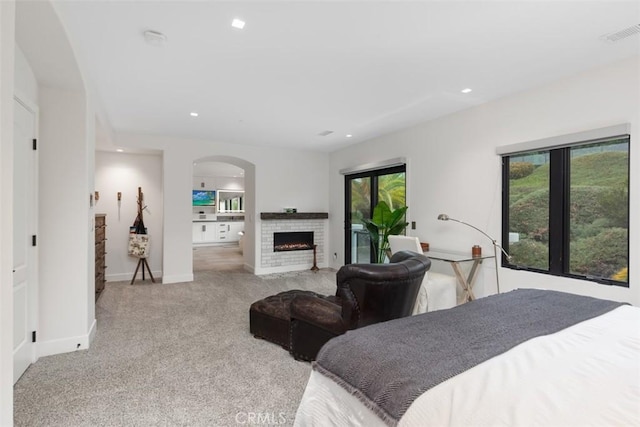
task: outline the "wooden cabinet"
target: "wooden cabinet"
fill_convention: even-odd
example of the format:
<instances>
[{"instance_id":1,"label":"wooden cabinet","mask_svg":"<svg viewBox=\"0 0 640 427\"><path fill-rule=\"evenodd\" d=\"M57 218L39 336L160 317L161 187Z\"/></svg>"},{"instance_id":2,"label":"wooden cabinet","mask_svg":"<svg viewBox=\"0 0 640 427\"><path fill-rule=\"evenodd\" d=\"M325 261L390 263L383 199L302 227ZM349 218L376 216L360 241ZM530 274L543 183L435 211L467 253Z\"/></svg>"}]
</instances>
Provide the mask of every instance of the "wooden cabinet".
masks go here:
<instances>
[{"instance_id":1,"label":"wooden cabinet","mask_svg":"<svg viewBox=\"0 0 640 427\"><path fill-rule=\"evenodd\" d=\"M95 224L94 228L95 232L95 296L96 301L104 289L106 280L105 275L105 271L106 267L105 263L106 247L106 214L95 214Z\"/></svg>"}]
</instances>

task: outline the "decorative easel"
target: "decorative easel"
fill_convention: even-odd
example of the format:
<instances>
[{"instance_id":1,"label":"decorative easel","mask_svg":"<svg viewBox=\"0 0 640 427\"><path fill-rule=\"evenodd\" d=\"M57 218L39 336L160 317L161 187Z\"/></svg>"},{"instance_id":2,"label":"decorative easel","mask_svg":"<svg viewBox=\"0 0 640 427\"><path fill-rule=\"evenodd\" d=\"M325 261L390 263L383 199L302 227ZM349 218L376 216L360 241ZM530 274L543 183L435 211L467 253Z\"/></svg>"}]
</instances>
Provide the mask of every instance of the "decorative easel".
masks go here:
<instances>
[{"instance_id":1,"label":"decorative easel","mask_svg":"<svg viewBox=\"0 0 640 427\"><path fill-rule=\"evenodd\" d=\"M138 187L138 196L137 201L138 209L137 216L134 222L135 232L136 235L146 235L146 229L144 225L143 218L143 210L147 207L143 205L143 194L141 188L142 187ZM146 249L146 243L143 253L139 255L139 260L133 276L132 280L130 284L133 284L140 268L142 265L142 280L145 281L145 266L147 270L153 284L155 281L151 271L146 258L147 254Z\"/></svg>"},{"instance_id":2,"label":"decorative easel","mask_svg":"<svg viewBox=\"0 0 640 427\"><path fill-rule=\"evenodd\" d=\"M319 269L317 265L317 260L316 255L317 249L317 245L314 244L313 247L313 265L310 270L314 272L317 272Z\"/></svg>"}]
</instances>

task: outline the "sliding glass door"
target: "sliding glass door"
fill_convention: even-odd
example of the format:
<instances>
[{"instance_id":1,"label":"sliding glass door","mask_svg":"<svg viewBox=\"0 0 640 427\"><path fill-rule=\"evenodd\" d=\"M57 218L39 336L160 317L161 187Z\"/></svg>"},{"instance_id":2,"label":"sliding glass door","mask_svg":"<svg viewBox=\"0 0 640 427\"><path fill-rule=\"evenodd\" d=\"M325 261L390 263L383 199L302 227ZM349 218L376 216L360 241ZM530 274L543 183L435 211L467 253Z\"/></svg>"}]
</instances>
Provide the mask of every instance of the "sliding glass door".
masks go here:
<instances>
[{"instance_id":1,"label":"sliding glass door","mask_svg":"<svg viewBox=\"0 0 640 427\"><path fill-rule=\"evenodd\" d=\"M406 204L406 165L358 173L345 176L345 264L358 263L370 263L374 261L374 257L369 236L365 226L362 220L371 218L374 206L381 200L385 201L393 210Z\"/></svg>"}]
</instances>

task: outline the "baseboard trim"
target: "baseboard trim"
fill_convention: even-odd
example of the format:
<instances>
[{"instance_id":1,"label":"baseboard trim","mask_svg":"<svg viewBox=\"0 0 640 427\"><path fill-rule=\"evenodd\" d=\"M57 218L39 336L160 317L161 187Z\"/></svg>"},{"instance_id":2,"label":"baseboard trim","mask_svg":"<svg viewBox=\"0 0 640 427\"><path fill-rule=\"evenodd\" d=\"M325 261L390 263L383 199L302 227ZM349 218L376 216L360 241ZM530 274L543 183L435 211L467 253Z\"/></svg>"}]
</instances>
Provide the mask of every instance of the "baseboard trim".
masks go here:
<instances>
[{"instance_id":1,"label":"baseboard trim","mask_svg":"<svg viewBox=\"0 0 640 427\"><path fill-rule=\"evenodd\" d=\"M189 274L177 275L173 275L163 276L162 279L162 283L165 284L177 283L188 282L192 282L194 279L193 273Z\"/></svg>"},{"instance_id":2,"label":"baseboard trim","mask_svg":"<svg viewBox=\"0 0 640 427\"><path fill-rule=\"evenodd\" d=\"M92 335L95 336L95 319L92 327L92 331L84 335L54 340L44 341L38 342L36 351L38 358L46 356L72 352L79 350L85 350L89 348L89 345L92 340Z\"/></svg>"},{"instance_id":3,"label":"baseboard trim","mask_svg":"<svg viewBox=\"0 0 640 427\"><path fill-rule=\"evenodd\" d=\"M131 273L127 273L109 274L105 275L106 282L111 282L130 281L133 277L133 272L129 272ZM162 279L162 271L158 270L159 271L151 271L155 279ZM142 275L140 270L137 276L136 281L141 279ZM145 278L149 275L145 272Z\"/></svg>"},{"instance_id":4,"label":"baseboard trim","mask_svg":"<svg viewBox=\"0 0 640 427\"><path fill-rule=\"evenodd\" d=\"M255 270L254 275L263 275L277 273L282 273L298 271L310 270L313 265L289 265L291 266L269 267L262 267ZM317 268L323 269L329 267L325 264L319 264Z\"/></svg>"}]
</instances>

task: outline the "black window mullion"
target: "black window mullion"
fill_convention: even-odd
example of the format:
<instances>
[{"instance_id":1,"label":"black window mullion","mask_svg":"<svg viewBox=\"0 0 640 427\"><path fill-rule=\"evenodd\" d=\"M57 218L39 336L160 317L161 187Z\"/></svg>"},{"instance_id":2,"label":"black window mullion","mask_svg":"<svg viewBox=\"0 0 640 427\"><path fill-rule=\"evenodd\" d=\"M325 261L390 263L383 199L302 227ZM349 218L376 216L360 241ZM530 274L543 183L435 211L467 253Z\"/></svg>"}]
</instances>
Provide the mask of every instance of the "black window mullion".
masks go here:
<instances>
[{"instance_id":1,"label":"black window mullion","mask_svg":"<svg viewBox=\"0 0 640 427\"><path fill-rule=\"evenodd\" d=\"M372 208L371 213L373 213L373 207L377 206L378 200L378 175L372 175L371 177L370 194L371 206Z\"/></svg>"},{"instance_id":2,"label":"black window mullion","mask_svg":"<svg viewBox=\"0 0 640 427\"><path fill-rule=\"evenodd\" d=\"M373 208L377 205L378 201L378 173L373 173L371 177L370 193L371 207L371 215L373 215ZM370 254L370 262L375 263L377 258L373 240L370 243L371 247Z\"/></svg>"},{"instance_id":3,"label":"black window mullion","mask_svg":"<svg viewBox=\"0 0 640 427\"><path fill-rule=\"evenodd\" d=\"M563 151L564 192L563 208L562 247L562 259L561 266L563 274L570 274L570 250L571 216L571 148L564 148Z\"/></svg>"},{"instance_id":4,"label":"black window mullion","mask_svg":"<svg viewBox=\"0 0 640 427\"><path fill-rule=\"evenodd\" d=\"M509 175L510 167L510 161L509 157L502 157L502 219L502 240L501 244L509 253L510 247L509 237L510 223L510 212L509 208L510 192L509 184L510 174ZM504 254L502 254L502 264L507 266L511 264Z\"/></svg>"},{"instance_id":5,"label":"black window mullion","mask_svg":"<svg viewBox=\"0 0 640 427\"><path fill-rule=\"evenodd\" d=\"M351 215L351 182L353 178L349 176L345 176L345 203L344 224L343 224L345 239L344 238L345 246L345 263L348 264L352 263L351 256L352 239L351 232L347 229L351 227L352 220Z\"/></svg>"},{"instance_id":6,"label":"black window mullion","mask_svg":"<svg viewBox=\"0 0 640 427\"><path fill-rule=\"evenodd\" d=\"M569 204L568 203L568 173L565 171L568 166L568 157L566 149L557 149L550 151L550 174L549 178L550 182L549 195L549 272L553 274L563 274L567 260L565 255L567 251L565 247L568 240L568 232L564 232L568 225Z\"/></svg>"}]
</instances>

